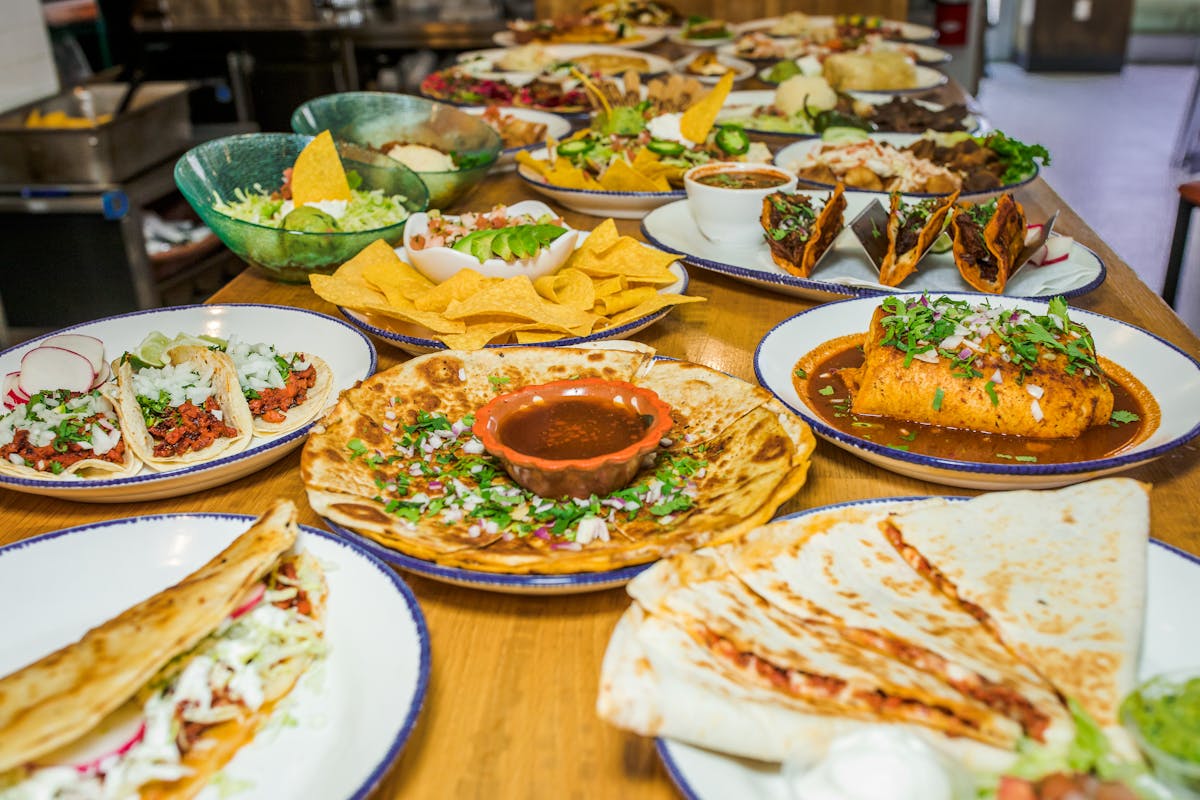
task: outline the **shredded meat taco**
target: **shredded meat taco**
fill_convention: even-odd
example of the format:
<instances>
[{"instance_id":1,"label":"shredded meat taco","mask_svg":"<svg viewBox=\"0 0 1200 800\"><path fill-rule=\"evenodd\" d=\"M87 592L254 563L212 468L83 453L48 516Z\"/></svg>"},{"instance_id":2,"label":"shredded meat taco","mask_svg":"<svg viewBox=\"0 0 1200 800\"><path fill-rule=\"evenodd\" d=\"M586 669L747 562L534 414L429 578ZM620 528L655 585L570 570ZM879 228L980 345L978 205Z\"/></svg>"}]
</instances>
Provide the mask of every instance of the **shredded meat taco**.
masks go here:
<instances>
[{"instance_id":1,"label":"shredded meat taco","mask_svg":"<svg viewBox=\"0 0 1200 800\"><path fill-rule=\"evenodd\" d=\"M888 286L898 286L915 270L918 263L941 233L945 220L958 196L957 192L945 198L929 198L913 204L903 203L899 194L892 193L887 230L888 248L880 269L880 282Z\"/></svg>"},{"instance_id":2,"label":"shredded meat taco","mask_svg":"<svg viewBox=\"0 0 1200 800\"><path fill-rule=\"evenodd\" d=\"M1016 260L1023 248L1026 229L1026 219L1023 207L1007 192L989 203L977 205L963 204L951 223L953 231L953 253L956 264L964 280L979 291L994 293L1002 293L1008 279L1017 267Z\"/></svg>"},{"instance_id":3,"label":"shredded meat taco","mask_svg":"<svg viewBox=\"0 0 1200 800\"><path fill-rule=\"evenodd\" d=\"M775 263L788 272L799 277L808 277L816 263L832 245L843 227L846 204L843 184L839 183L824 203L815 202L808 195L777 192L763 199L761 222L772 257Z\"/></svg>"}]
</instances>

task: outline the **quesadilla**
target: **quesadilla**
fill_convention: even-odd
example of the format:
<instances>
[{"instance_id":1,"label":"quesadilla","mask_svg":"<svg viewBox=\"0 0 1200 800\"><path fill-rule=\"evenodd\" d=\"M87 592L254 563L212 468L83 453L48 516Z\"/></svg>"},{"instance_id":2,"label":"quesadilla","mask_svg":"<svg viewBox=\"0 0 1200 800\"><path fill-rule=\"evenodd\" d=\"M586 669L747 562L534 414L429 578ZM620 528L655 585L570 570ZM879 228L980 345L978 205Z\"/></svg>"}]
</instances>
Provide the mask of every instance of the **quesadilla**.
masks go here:
<instances>
[{"instance_id":1,"label":"quesadilla","mask_svg":"<svg viewBox=\"0 0 1200 800\"><path fill-rule=\"evenodd\" d=\"M254 735L313 659L323 653L322 626L326 590L319 564L306 553L288 554L296 539L295 506L288 501L277 501L267 513L211 561L181 581L86 633L81 639L0 680L0 796L37 790L37 796L177 798L193 797Z\"/></svg>"},{"instance_id":2,"label":"quesadilla","mask_svg":"<svg viewBox=\"0 0 1200 800\"><path fill-rule=\"evenodd\" d=\"M0 418L0 474L15 477L52 480L67 476L117 478L133 475L142 465L124 439L114 403L105 392L95 389L85 393L62 390L46 390L38 392Z\"/></svg>"},{"instance_id":3,"label":"quesadilla","mask_svg":"<svg viewBox=\"0 0 1200 800\"><path fill-rule=\"evenodd\" d=\"M1051 492L1023 491L983 495L963 503L934 503L894 515L884 529L909 564L983 623L1006 646L1043 675L1063 695L1076 699L1103 727L1117 725L1120 700L1134 688L1145 603L1146 555L1149 532L1148 487L1134 480L1112 477Z\"/></svg>"},{"instance_id":4,"label":"quesadilla","mask_svg":"<svg viewBox=\"0 0 1200 800\"><path fill-rule=\"evenodd\" d=\"M117 366L117 409L127 444L142 461L157 468L193 464L240 452L248 446L253 433L251 413L238 383L236 370L228 356L223 353L196 347L176 348L178 359L161 367L148 366L126 353Z\"/></svg>"},{"instance_id":5,"label":"quesadilla","mask_svg":"<svg viewBox=\"0 0 1200 800\"><path fill-rule=\"evenodd\" d=\"M764 198L760 220L773 261L785 271L802 278L808 277L816 263L833 244L844 225L844 214L847 204L842 183L838 183L835 189L822 204L807 195L798 193L776 192Z\"/></svg>"},{"instance_id":6,"label":"quesadilla","mask_svg":"<svg viewBox=\"0 0 1200 800\"><path fill-rule=\"evenodd\" d=\"M888 286L897 286L915 271L917 265L940 234L958 196L957 192L945 198L930 198L911 204L902 203L899 193L892 193L887 231L888 249L880 267L880 282Z\"/></svg>"},{"instance_id":7,"label":"quesadilla","mask_svg":"<svg viewBox=\"0 0 1200 800\"><path fill-rule=\"evenodd\" d=\"M987 203L978 205L963 203L951 222L953 233L953 257L962 277L977 290L990 293L1002 293L1008 279L1017 267L1016 260L1024 245L1026 230L1026 220L1023 208L1009 192Z\"/></svg>"},{"instance_id":8,"label":"quesadilla","mask_svg":"<svg viewBox=\"0 0 1200 800\"><path fill-rule=\"evenodd\" d=\"M311 506L320 514L400 552L436 563L484 571L515 573L556 573L603 570L651 561L670 553L731 537L766 520L803 485L814 443L810 429L764 390L698 364L655 359L646 349L542 348L515 347L467 352L445 351L420 357L378 374L345 393L310 435L302 453L301 470ZM582 500L540 497L515 484L471 432L474 413L495 396L524 387L567 379L592 377L652 388L671 409L673 425L659 449L626 486L606 496Z\"/></svg>"}]
</instances>

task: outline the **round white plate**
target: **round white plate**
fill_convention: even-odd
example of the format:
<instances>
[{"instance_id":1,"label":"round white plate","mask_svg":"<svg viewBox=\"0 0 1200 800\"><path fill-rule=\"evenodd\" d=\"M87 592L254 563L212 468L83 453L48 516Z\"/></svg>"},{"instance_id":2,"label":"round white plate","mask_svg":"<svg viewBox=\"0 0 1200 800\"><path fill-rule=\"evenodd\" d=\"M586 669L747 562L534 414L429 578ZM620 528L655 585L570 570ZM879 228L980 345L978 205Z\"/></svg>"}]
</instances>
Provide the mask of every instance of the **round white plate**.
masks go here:
<instances>
[{"instance_id":1,"label":"round white plate","mask_svg":"<svg viewBox=\"0 0 1200 800\"><path fill-rule=\"evenodd\" d=\"M635 26L636 38L623 42L596 43L604 46L641 49L652 46L663 40L668 33L661 28L653 27ZM519 46L512 31L505 30L494 33L492 39L495 44L502 48ZM534 42L526 44L538 44L546 46L564 44L568 43Z\"/></svg>"},{"instance_id":2,"label":"round white plate","mask_svg":"<svg viewBox=\"0 0 1200 800\"><path fill-rule=\"evenodd\" d=\"M775 97L775 90L743 90L730 92L717 118L717 122L726 122L740 118L751 117L757 108L773 105ZM740 123L746 131L777 137L804 139L819 138L819 134L809 133L788 133L758 127L752 122ZM894 94L890 95L868 94L849 92L851 96L875 105L884 104L899 96ZM981 128L980 120L973 114L968 113L963 122L966 132L974 133ZM946 106L913 98L912 102L934 111L941 110Z\"/></svg>"},{"instance_id":3,"label":"round white plate","mask_svg":"<svg viewBox=\"0 0 1200 800\"><path fill-rule=\"evenodd\" d=\"M582 213L605 218L640 219L648 212L662 205L681 199L686 196L683 188L666 192L623 192L569 188L554 186L544 181L536 172L525 166L518 166L517 175L533 190L552 199L567 208ZM533 158L544 159L548 156L543 148L532 152Z\"/></svg>"},{"instance_id":4,"label":"round white plate","mask_svg":"<svg viewBox=\"0 0 1200 800\"><path fill-rule=\"evenodd\" d=\"M243 341L273 343L279 350L309 352L324 359L334 372L334 385L329 401L332 405L338 393L373 374L377 366L375 347L365 335L341 320L304 309L253 304L179 306L131 313L76 325L46 336L67 332L90 335L104 342L106 359L110 362L138 345L153 330L173 337L178 333L204 334L224 338L235 334ZM312 423L292 432L271 436L255 436L242 453L160 472L146 466L129 478L47 480L0 476L0 488L84 502L134 502L171 497L211 488L259 471L301 445ZM0 353L0 375L18 369L22 355L48 337L41 336Z\"/></svg>"},{"instance_id":5,"label":"round white plate","mask_svg":"<svg viewBox=\"0 0 1200 800\"><path fill-rule=\"evenodd\" d=\"M351 540L380 558L409 572L440 582L462 587L508 594L529 595L566 595L600 591L623 586L652 564L647 563L601 572L573 573L554 575L492 573L445 566L409 556L386 547L365 536L326 519L325 523L339 534Z\"/></svg>"},{"instance_id":6,"label":"round white plate","mask_svg":"<svg viewBox=\"0 0 1200 800\"><path fill-rule=\"evenodd\" d=\"M851 296L891 295L898 291L965 292L975 291L962 277L950 252L925 256L914 273L898 288L880 285L877 272L848 224L876 195L853 191L846 193L847 207L844 217L847 225L808 279L789 274L773 262L765 240L752 245L720 243L706 239L695 224L686 199L653 210L643 219L642 232L648 243L661 249L683 254L686 263L785 294L821 301ZM1047 298L1059 295L1070 298L1095 290L1106 278L1106 268L1099 256L1076 241L1071 248L1065 261L1044 267L1024 266L1007 282L1005 296ZM797 192L825 200L829 193L821 190L801 190Z\"/></svg>"},{"instance_id":7,"label":"round white plate","mask_svg":"<svg viewBox=\"0 0 1200 800\"><path fill-rule=\"evenodd\" d=\"M717 58L718 62L730 69L734 70L735 75L734 79L735 83L754 76L755 68L752 63L730 56L718 53ZM687 77L694 78L704 84L717 84L723 75L701 75L688 71L688 65L698 56L694 53L676 60L672 66L675 71Z\"/></svg>"},{"instance_id":8,"label":"round white plate","mask_svg":"<svg viewBox=\"0 0 1200 800\"><path fill-rule=\"evenodd\" d=\"M430 677L430 644L423 615L411 591L393 571L369 554L324 531L303 526L298 542L324 564L329 590L326 626L327 658L313 665L275 715L293 717L295 726L273 719L221 772L246 788L235 795L241 800L292 797L363 798L396 758L416 723ZM0 548L0 605L22 611L6 616L4 648L0 648L0 675L7 674L79 638L89 629L177 582L209 560L252 524L253 517L228 514L178 514L120 519L60 531ZM202 800L215 800L222 795L211 785L199 795Z\"/></svg>"},{"instance_id":9,"label":"round white plate","mask_svg":"<svg viewBox=\"0 0 1200 800\"><path fill-rule=\"evenodd\" d=\"M885 447L828 426L797 393L792 382L792 372L799 359L823 343L837 337L866 332L879 298L861 298L826 304L795 315L771 329L756 348L754 363L758 382L809 423L817 435L878 467L922 480L949 485L988 490L1049 488L1067 485L1126 470L1152 460L1189 441L1200 432L1200 363L1161 338L1121 321L1077 308L1070 308L1070 319L1086 326L1093 335L1097 352L1132 373L1149 390L1161 408L1161 424L1145 441L1112 457L1061 464L971 462L931 457ZM948 296L976 303L986 300L998 308L1022 307L1046 314L1047 304L1041 301L979 294L955 293Z\"/></svg>"},{"instance_id":10,"label":"round white plate","mask_svg":"<svg viewBox=\"0 0 1200 800\"><path fill-rule=\"evenodd\" d=\"M609 45L574 44L547 44L535 46L552 58L555 63L566 62L584 56L605 54L643 59L646 63L645 69L638 71L643 75L652 75L671 71L671 62L663 57L646 53L631 54L628 48ZM460 64L471 62L486 63L485 71L493 70L501 73L505 72L498 64L499 59L510 49L504 47L471 51L461 54L456 58Z\"/></svg>"},{"instance_id":11,"label":"round white plate","mask_svg":"<svg viewBox=\"0 0 1200 800\"><path fill-rule=\"evenodd\" d=\"M354 310L339 306L339 311L355 326L375 337L414 355L419 355L445 349L446 345L437 339L431 338L429 329L413 324L407 325L398 320L387 320L381 317L368 317ZM529 347L577 346L585 343L627 338L665 317L675 306L668 306L644 317L585 336L564 338L547 342L518 345ZM658 293L685 294L690 281L688 273L679 262L674 262L668 267L677 280L673 283L660 288ZM402 249L396 253L403 260L408 260ZM375 324L372 320L387 324L386 328ZM487 345L487 347L504 347L517 345Z\"/></svg>"},{"instance_id":12,"label":"round white plate","mask_svg":"<svg viewBox=\"0 0 1200 800\"><path fill-rule=\"evenodd\" d=\"M823 143L821 139L811 138L795 142L781 149L775 156L775 164L796 173L796 165L812 150L818 147ZM906 146L921 138L923 134L899 133L876 133L869 135L871 139L884 143L889 143L898 148ZM1012 190L1030 182L1038 176L1039 170L1035 163L1034 172L1020 181L982 192L965 193L961 194L962 199L982 197ZM846 187L855 192L868 192L879 195L887 195L887 192ZM905 193L905 197L922 197L939 196L927 193L911 192ZM801 183L816 186L835 188L831 185L802 179Z\"/></svg>"},{"instance_id":13,"label":"round white plate","mask_svg":"<svg viewBox=\"0 0 1200 800\"><path fill-rule=\"evenodd\" d=\"M906 89L854 90L857 94L876 95L915 94L922 93L940 87L948 82L948 76L936 69L918 64L915 68L915 85ZM775 82L768 79L772 66L767 66L760 70L758 74L759 79L766 83L775 85Z\"/></svg>"},{"instance_id":14,"label":"round white plate","mask_svg":"<svg viewBox=\"0 0 1200 800\"><path fill-rule=\"evenodd\" d=\"M1147 556L1148 589L1145 629L1138 676L1142 680L1174 669L1193 668L1200 663L1200 639L1183 634L1194 629L1194 609L1200 606L1200 558L1152 539ZM728 797L743 800L792 800L778 764L737 758L672 740L659 738L656 742L658 752L673 782L687 800L723 800ZM897 498L854 502L807 510L781 519L795 518L845 505L890 504L903 501Z\"/></svg>"},{"instance_id":15,"label":"round white plate","mask_svg":"<svg viewBox=\"0 0 1200 800\"><path fill-rule=\"evenodd\" d=\"M730 34L727 36L703 39L694 39L685 37L682 30L671 33L669 37L669 41L681 46L708 49L717 48L730 43L736 39L736 33L733 26L729 26Z\"/></svg>"},{"instance_id":16,"label":"round white plate","mask_svg":"<svg viewBox=\"0 0 1200 800\"><path fill-rule=\"evenodd\" d=\"M926 41L936 38L938 32L931 27L905 21L886 19L882 23L889 28L898 27L902 39L908 41ZM743 33L753 31L767 31L781 21L782 17L770 17L747 22L738 27L738 32ZM810 15L808 19L810 28L825 27L832 27L835 23L835 17L827 15Z\"/></svg>"},{"instance_id":17,"label":"round white plate","mask_svg":"<svg viewBox=\"0 0 1200 800\"><path fill-rule=\"evenodd\" d=\"M491 171L496 172L508 171L515 167L515 156L519 151L537 149L545 146L545 137L560 139L568 135L572 127L570 122L562 116L547 112L515 107L504 107L499 110L502 115L513 117L526 121L546 125L546 133L542 139L527 145L510 147L502 150ZM479 116L485 112L486 106L463 107L464 112Z\"/></svg>"}]
</instances>

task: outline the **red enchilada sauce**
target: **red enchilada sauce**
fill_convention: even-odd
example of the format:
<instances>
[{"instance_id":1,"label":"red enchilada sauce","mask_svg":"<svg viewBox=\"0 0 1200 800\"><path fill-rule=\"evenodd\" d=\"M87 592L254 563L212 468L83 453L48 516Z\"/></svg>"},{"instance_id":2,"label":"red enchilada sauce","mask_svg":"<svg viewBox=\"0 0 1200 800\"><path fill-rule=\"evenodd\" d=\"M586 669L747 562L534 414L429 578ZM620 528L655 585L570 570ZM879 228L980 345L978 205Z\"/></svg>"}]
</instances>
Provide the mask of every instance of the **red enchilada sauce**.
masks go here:
<instances>
[{"instance_id":1,"label":"red enchilada sauce","mask_svg":"<svg viewBox=\"0 0 1200 800\"><path fill-rule=\"evenodd\" d=\"M633 409L603 398L583 396L554 398L519 409L505 418L497 428L497 439L514 450L527 455L547 460L581 460L618 452L640 441L646 433L647 425L645 419Z\"/></svg>"},{"instance_id":2,"label":"red enchilada sauce","mask_svg":"<svg viewBox=\"0 0 1200 800\"><path fill-rule=\"evenodd\" d=\"M807 355L793 371L793 383L798 393L825 423L836 430L881 446L932 457L962 461L1008 464L1031 463L1068 463L1108 457L1141 439L1149 421L1154 417L1129 387L1119 380L1111 380L1116 420L1124 417L1119 412L1130 412L1138 417L1131 422L1115 422L1090 428L1076 439L1043 439L987 433L911 422L873 415L852 414L849 409L851 395L837 371L861 366L864 359L860 345L852 344L817 360L815 366L805 372L801 366L812 359Z\"/></svg>"}]
</instances>

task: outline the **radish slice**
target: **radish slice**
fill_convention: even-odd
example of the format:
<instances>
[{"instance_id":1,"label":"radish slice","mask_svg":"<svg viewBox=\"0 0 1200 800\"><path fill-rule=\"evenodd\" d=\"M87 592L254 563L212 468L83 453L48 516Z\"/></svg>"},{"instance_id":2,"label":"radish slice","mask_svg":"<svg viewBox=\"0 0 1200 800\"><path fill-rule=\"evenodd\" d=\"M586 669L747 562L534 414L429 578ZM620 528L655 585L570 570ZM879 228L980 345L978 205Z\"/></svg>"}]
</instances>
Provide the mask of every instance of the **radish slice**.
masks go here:
<instances>
[{"instance_id":1,"label":"radish slice","mask_svg":"<svg viewBox=\"0 0 1200 800\"><path fill-rule=\"evenodd\" d=\"M36 759L38 765L68 766L83 774L94 774L100 771L106 760L123 755L140 742L145 737L145 722L141 706L135 702L128 702L107 716L94 728L85 735L54 751Z\"/></svg>"},{"instance_id":2,"label":"radish slice","mask_svg":"<svg viewBox=\"0 0 1200 800\"><path fill-rule=\"evenodd\" d=\"M1034 243L1041 234L1045 224L1031 224L1027 226L1027 231L1025 237L1025 244L1028 245Z\"/></svg>"},{"instance_id":3,"label":"radish slice","mask_svg":"<svg viewBox=\"0 0 1200 800\"><path fill-rule=\"evenodd\" d=\"M104 344L100 340L90 336L79 334L59 334L42 341L40 346L47 347L57 347L74 352L88 359L94 372L99 372L104 361Z\"/></svg>"},{"instance_id":4,"label":"radish slice","mask_svg":"<svg viewBox=\"0 0 1200 800\"><path fill-rule=\"evenodd\" d=\"M94 774L99 772L103 763L111 758L119 758L143 740L146 729L144 719L139 725L134 735L116 749L88 761L75 764L76 771L85 774Z\"/></svg>"},{"instance_id":5,"label":"radish slice","mask_svg":"<svg viewBox=\"0 0 1200 800\"><path fill-rule=\"evenodd\" d=\"M1045 259L1042 263L1043 266L1062 262L1068 258L1074 242L1073 238L1065 236L1060 236L1049 239L1046 244L1046 254Z\"/></svg>"},{"instance_id":6,"label":"radish slice","mask_svg":"<svg viewBox=\"0 0 1200 800\"><path fill-rule=\"evenodd\" d=\"M56 390L63 389L75 392L88 392L97 373L87 358L75 352L60 347L35 347L22 357L19 384L21 390L30 395L43 390Z\"/></svg>"},{"instance_id":7,"label":"radish slice","mask_svg":"<svg viewBox=\"0 0 1200 800\"><path fill-rule=\"evenodd\" d=\"M256 586L252 588L246 600L231 613L230 618L235 620L249 611L258 604L265 594L265 583L259 582Z\"/></svg>"},{"instance_id":8,"label":"radish slice","mask_svg":"<svg viewBox=\"0 0 1200 800\"><path fill-rule=\"evenodd\" d=\"M99 369L92 383L91 389L97 389L109 380L112 376L112 372L108 362L102 361Z\"/></svg>"},{"instance_id":9,"label":"radish slice","mask_svg":"<svg viewBox=\"0 0 1200 800\"><path fill-rule=\"evenodd\" d=\"M1030 257L1029 262L1035 266L1039 267L1044 265L1045 260L1047 257L1047 249L1046 245L1043 245Z\"/></svg>"},{"instance_id":10,"label":"radish slice","mask_svg":"<svg viewBox=\"0 0 1200 800\"><path fill-rule=\"evenodd\" d=\"M28 401L28 397L21 392L19 386L19 372L10 372L4 376L2 383L0 383L0 397L2 397L4 406L9 410Z\"/></svg>"}]
</instances>

